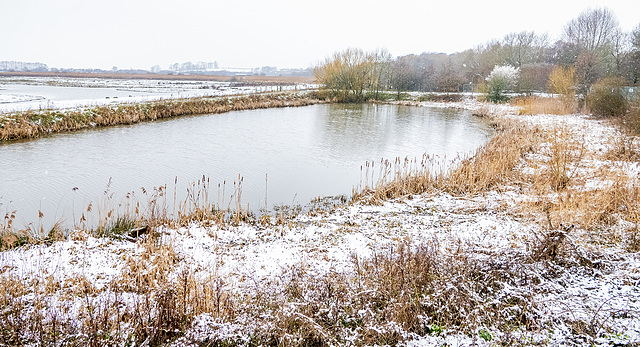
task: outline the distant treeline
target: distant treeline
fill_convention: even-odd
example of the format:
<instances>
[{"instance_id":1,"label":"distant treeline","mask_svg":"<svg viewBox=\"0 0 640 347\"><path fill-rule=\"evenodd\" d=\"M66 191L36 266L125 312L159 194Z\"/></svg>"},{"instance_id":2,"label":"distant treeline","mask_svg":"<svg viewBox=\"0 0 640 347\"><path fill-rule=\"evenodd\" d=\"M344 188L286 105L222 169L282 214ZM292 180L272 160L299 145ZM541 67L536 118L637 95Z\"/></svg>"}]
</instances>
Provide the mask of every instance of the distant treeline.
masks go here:
<instances>
[{"instance_id":1,"label":"distant treeline","mask_svg":"<svg viewBox=\"0 0 640 347\"><path fill-rule=\"evenodd\" d=\"M314 73L318 82L336 91L350 89L353 97L358 98L373 94L380 90L442 92L484 91L488 77L496 66L510 66L517 69L518 77L511 91L524 93L549 90L549 77L556 67L575 70L575 88L577 93L584 93L597 81L603 78L614 77L622 79L626 85L637 86L640 73L640 25L628 33L621 30L613 13L604 7L585 11L565 25L562 36L553 42L547 34L539 35L534 32L511 33L500 39L455 54L431 53L415 54L394 58L386 51L367 52L357 49L350 49L334 54L314 69Z\"/></svg>"},{"instance_id":2,"label":"distant treeline","mask_svg":"<svg viewBox=\"0 0 640 347\"><path fill-rule=\"evenodd\" d=\"M195 63L189 62L171 64L167 69L163 69L158 65L152 66L149 70L141 69L123 69L113 66L110 70L98 69L60 68L49 68L47 64L12 61L0 61L0 72L43 72L66 73L102 73L153 74L180 75L206 75L229 76L280 76L301 77L312 76L312 69L280 69L276 67L269 66L265 66L254 68L220 68L217 62L199 62Z\"/></svg>"},{"instance_id":3,"label":"distant treeline","mask_svg":"<svg viewBox=\"0 0 640 347\"><path fill-rule=\"evenodd\" d=\"M40 72L49 71L48 65L41 63L32 63L13 61L0 61L0 71L29 71Z\"/></svg>"}]
</instances>

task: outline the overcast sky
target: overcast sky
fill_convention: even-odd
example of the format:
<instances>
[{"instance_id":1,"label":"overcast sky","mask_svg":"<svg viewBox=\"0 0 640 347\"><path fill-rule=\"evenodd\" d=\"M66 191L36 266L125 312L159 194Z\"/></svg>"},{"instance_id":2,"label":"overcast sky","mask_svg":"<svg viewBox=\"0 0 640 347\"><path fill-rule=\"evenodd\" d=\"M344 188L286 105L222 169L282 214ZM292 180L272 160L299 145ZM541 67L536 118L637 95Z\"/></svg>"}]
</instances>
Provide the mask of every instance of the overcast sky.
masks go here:
<instances>
[{"instance_id":1,"label":"overcast sky","mask_svg":"<svg viewBox=\"0 0 640 347\"><path fill-rule=\"evenodd\" d=\"M493 0L393 0L387 1L365 0L226 0L222 1L166 0L141 1L135 0L0 0L0 60L11 60L46 63L50 67L109 68L148 68L157 64L164 68L175 62L217 61L223 67L245 67L276 66L280 68L305 68L313 65L332 53L350 47L368 49L385 48L394 56L432 52L452 53L475 47L492 39L498 39L511 32L534 31L539 34L548 33L553 40L559 37L565 24L585 9L606 6L615 14L623 30L630 31L640 23L640 0L537 0L533 1Z\"/></svg>"}]
</instances>

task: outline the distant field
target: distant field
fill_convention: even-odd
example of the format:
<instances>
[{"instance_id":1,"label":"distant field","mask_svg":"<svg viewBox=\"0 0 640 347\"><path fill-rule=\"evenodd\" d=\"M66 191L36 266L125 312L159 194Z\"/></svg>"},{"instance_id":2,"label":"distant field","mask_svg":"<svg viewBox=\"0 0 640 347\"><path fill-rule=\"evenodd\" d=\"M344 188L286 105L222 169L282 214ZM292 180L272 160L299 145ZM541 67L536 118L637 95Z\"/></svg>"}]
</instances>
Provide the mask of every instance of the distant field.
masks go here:
<instances>
[{"instance_id":1,"label":"distant field","mask_svg":"<svg viewBox=\"0 0 640 347\"><path fill-rule=\"evenodd\" d=\"M308 83L313 83L316 79L310 76L304 77L278 76L228 76L206 75L179 75L157 74L140 74L118 73L83 73L61 72L0 72L0 77L6 76L9 77L21 76L30 77L56 77L79 78L100 78L123 79L137 79L160 80L184 80L207 81L218 81L223 82L232 81L254 83L283 84Z\"/></svg>"}]
</instances>

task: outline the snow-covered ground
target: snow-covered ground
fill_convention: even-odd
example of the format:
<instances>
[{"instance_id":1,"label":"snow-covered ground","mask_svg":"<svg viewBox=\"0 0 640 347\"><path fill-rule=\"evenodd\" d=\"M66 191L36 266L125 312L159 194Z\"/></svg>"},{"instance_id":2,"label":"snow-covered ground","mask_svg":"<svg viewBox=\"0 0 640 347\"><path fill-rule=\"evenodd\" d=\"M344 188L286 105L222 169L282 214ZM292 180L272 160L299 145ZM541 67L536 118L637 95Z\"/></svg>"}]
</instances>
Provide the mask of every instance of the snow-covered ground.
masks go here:
<instances>
[{"instance_id":1,"label":"snow-covered ground","mask_svg":"<svg viewBox=\"0 0 640 347\"><path fill-rule=\"evenodd\" d=\"M133 103L166 99L212 96L220 96L286 90L303 90L317 87L311 84L279 85L247 85L230 82L167 80L109 79L22 77L1 77L0 82L0 113L16 112L29 110L46 109L59 109L122 103Z\"/></svg>"},{"instance_id":2,"label":"snow-covered ground","mask_svg":"<svg viewBox=\"0 0 640 347\"><path fill-rule=\"evenodd\" d=\"M285 223L264 223L217 226L207 226L196 223L179 228L161 227L161 244L170 245L176 261L170 275L176 277L186 269L198 280L223 279L225 289L247 295L294 268L302 266L315 278L330 273L353 274L353 258L365 259L405 242L419 244L437 240L440 252L452 254L461 249L472 250L468 255L473 259L493 258L496 263L511 256L525 259L533 254L532 247L545 227L540 225L538 216L522 215L509 208L532 197L508 187L477 196L457 197L441 192L411 196L374 206L359 203L338 205L289 218ZM640 343L640 254L626 250L622 241L598 244L585 236L587 232L578 227L571 240L576 247L597 255L598 266L563 266L550 262L533 262L523 266L522 273L536 278L523 287L504 285L494 298L532 295L532 312L546 328L529 331L524 327L511 327L521 343L561 346L568 345L628 345ZM62 288L51 294L52 302L66 302L70 318L86 304L86 297L69 295L77 278L85 278L103 296L109 296L108 284L127 275L132 261L142 263L150 272L157 265L150 260L146 243L93 238L80 233L74 239L49 245L26 246L0 253L0 277L18 279L26 283L62 283ZM493 111L551 131L554 127L567 126L576 131L588 152L580 169L593 188L604 185L597 174L604 161L597 158L612 146L610 139L621 135L612 125L580 115L560 116L514 116L512 107L498 106ZM176 346L229 338L239 341L251 333L241 322L223 322L207 314L198 315L182 338L172 342ZM397 328L410 346L454 346L491 345L490 338L507 341L502 327L486 327L484 338L454 331L420 336ZM531 156L517 169L535 175L540 168L529 163L537 159ZM622 169L636 175L640 172L638 163L618 163ZM585 337L576 322L586 322L585 330L595 329L593 338ZM477 103L466 101L454 106L467 108L480 107ZM614 234L628 227L619 222L610 227ZM123 299L126 306L134 304Z\"/></svg>"}]
</instances>

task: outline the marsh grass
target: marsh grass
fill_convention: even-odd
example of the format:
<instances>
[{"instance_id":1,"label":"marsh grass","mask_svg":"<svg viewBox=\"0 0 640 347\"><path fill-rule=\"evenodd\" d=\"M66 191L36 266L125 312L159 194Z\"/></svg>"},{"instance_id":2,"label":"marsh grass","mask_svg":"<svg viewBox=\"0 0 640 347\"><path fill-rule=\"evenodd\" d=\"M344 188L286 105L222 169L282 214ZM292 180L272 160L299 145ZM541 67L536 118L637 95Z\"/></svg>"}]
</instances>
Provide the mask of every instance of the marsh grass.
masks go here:
<instances>
[{"instance_id":1,"label":"marsh grass","mask_svg":"<svg viewBox=\"0 0 640 347\"><path fill-rule=\"evenodd\" d=\"M435 292L447 293L445 302L432 311L426 309L430 306L417 304L413 296L398 300L396 306L405 308L385 317L414 317L398 321L402 327L422 334L431 332L430 324L464 330L473 327L483 326L522 327L528 332L544 328L544 318L534 314L537 303L522 293L508 299L500 299L498 306L488 306L479 297L513 281L535 286L535 276L554 278L556 273L574 269L588 272L600 268L603 255L593 246L622 247L635 253L639 247L638 225L640 206L640 182L637 177L628 173L626 167L636 165L638 160L636 138L622 133L611 138L606 150L590 150L578 129L571 129L559 116L558 123L545 129L515 121L503 122L498 125L499 132L472 156L458 160L450 171L443 172L424 166L407 170L407 165L400 165L398 170L388 165L390 173L384 170L375 183L353 195L360 203L378 203L390 199L407 199L416 194L439 194L444 192L457 196L481 197L488 191L518 193L529 198L510 202L507 212L519 218L527 218L538 224L526 241L528 253L492 252L495 263L483 259L471 249L461 248L461 258L447 258L442 252L418 251L430 255L419 261L404 257L399 249L386 266L392 269L377 272L378 280L388 278L389 287L382 283L392 298L408 291L400 285L408 282L411 289L428 288L440 279L446 280L449 273L458 273L458 278L448 280L457 289L453 290L441 284ZM611 334L605 316L609 313L598 310L588 311L589 319L578 319L570 313L564 319L586 343L592 343L604 333ZM522 343L520 339L512 340L507 333L499 338L501 343L510 345ZM419 269L434 273L411 273L411 263L419 264ZM517 316L500 317L505 311L520 312ZM427 321L415 326L416 317L429 317ZM437 297L430 295L427 303L437 305ZM639 312L625 311L636 318ZM494 283L491 274L498 278ZM478 287L478 292L468 291ZM516 308L506 307L516 303ZM494 265L495 272L488 271ZM377 264L385 263L378 258Z\"/></svg>"},{"instance_id":2,"label":"marsh grass","mask_svg":"<svg viewBox=\"0 0 640 347\"><path fill-rule=\"evenodd\" d=\"M580 141L575 134L571 133L567 126L555 126L551 131L551 137L546 141L550 144L546 149L547 153L545 153L550 159L548 162L548 173L546 178L553 190L558 191L563 190L575 176L585 151L585 147L584 141Z\"/></svg>"},{"instance_id":3,"label":"marsh grass","mask_svg":"<svg viewBox=\"0 0 640 347\"><path fill-rule=\"evenodd\" d=\"M577 109L577 105L575 101L557 97L526 96L528 97L519 97L512 100L511 104L520 107L520 114L526 114L530 115L541 114L566 115L575 113Z\"/></svg>"},{"instance_id":4,"label":"marsh grass","mask_svg":"<svg viewBox=\"0 0 640 347\"><path fill-rule=\"evenodd\" d=\"M118 345L141 345L160 346L178 337L195 316L204 312L218 318L233 317L233 302L223 287L222 279L212 279L197 280L189 269L175 273L176 256L171 246L153 241L146 241L143 256L146 261L142 262L130 256L122 273L102 288L94 287L82 274L62 282L51 275L42 281L27 285L15 277L0 276L0 307L12 309L0 311L0 342L4 345L20 345L30 343L49 345L86 345L95 346ZM61 294L68 299L62 302L49 299L53 294ZM22 299L26 296L32 297L29 301ZM77 316L72 307L78 307Z\"/></svg>"},{"instance_id":5,"label":"marsh grass","mask_svg":"<svg viewBox=\"0 0 640 347\"><path fill-rule=\"evenodd\" d=\"M381 172L376 178L367 169L364 174L366 178L370 176L371 184L367 180L363 190L354 192L354 200L363 199L372 202L376 202L411 195L421 194L430 191L443 191L458 195L471 194L477 194L492 189L498 189L515 178L517 174L514 169L527 153L531 153L541 140L541 132L537 129L532 129L522 126L515 121L497 123L498 132L488 143L478 149L471 156L464 158L458 158L451 164L443 163L436 158L425 156L419 161L415 160L397 160L393 163L383 162Z\"/></svg>"},{"instance_id":6,"label":"marsh grass","mask_svg":"<svg viewBox=\"0 0 640 347\"><path fill-rule=\"evenodd\" d=\"M640 144L638 140L638 137L628 133L621 133L620 135L612 138L608 141L608 148L603 158L606 160L622 162L640 162Z\"/></svg>"},{"instance_id":7,"label":"marsh grass","mask_svg":"<svg viewBox=\"0 0 640 347\"><path fill-rule=\"evenodd\" d=\"M279 107L288 107L312 105L321 102L317 99L310 98L308 94L300 92L281 92L226 97L207 97L165 100L134 104L125 104L110 106L99 106L87 109L28 111L4 115L0 119L0 142L35 138L52 133L73 131L92 128L129 124L188 115L211 114L217 114L232 111Z\"/></svg>"},{"instance_id":8,"label":"marsh grass","mask_svg":"<svg viewBox=\"0 0 640 347\"><path fill-rule=\"evenodd\" d=\"M43 220L42 222L43 213L39 210L39 220L34 223L30 223L21 229L15 228L16 210L5 211L3 220L0 224L0 251L35 243L43 243L48 244L65 239L64 231L61 221L57 222L50 227L46 229Z\"/></svg>"},{"instance_id":9,"label":"marsh grass","mask_svg":"<svg viewBox=\"0 0 640 347\"><path fill-rule=\"evenodd\" d=\"M571 129L560 121L548 130L523 124L516 120L497 123L498 132L492 139L468 158L459 158L451 164L451 170L443 170L443 163L438 164L432 160L383 162L378 164L377 169L370 165L363 169L364 184L353 195L356 202L375 203L430 192L444 192L459 196L471 196L480 195L490 190L499 191L515 191L527 194L535 198L514 206L526 214L538 215L543 227L547 226L545 209L549 208L554 224L573 224L591 230L603 225L612 225L621 218L629 222L634 222L639 209L640 193L638 178L628 175L624 169L601 167L597 171L590 171L588 161L599 160L616 160L621 163L628 162L637 162L637 147L634 139L622 135L614 139L609 151L593 153L588 152L579 130ZM587 186L595 176L603 183L595 188ZM527 167L535 170L520 170Z\"/></svg>"},{"instance_id":10,"label":"marsh grass","mask_svg":"<svg viewBox=\"0 0 640 347\"><path fill-rule=\"evenodd\" d=\"M244 179L240 174L230 187L226 187L226 181L217 186L218 202L214 201L211 197L216 188L211 186L210 178L205 176L187 185L184 197L178 198L177 190L178 182L176 177L172 190L165 185L148 189L141 187L139 191L128 192L123 199L115 198L108 183L101 200L92 202L77 215L75 220L67 221L58 220L53 226L47 228L41 218L37 223L31 223L21 228L16 225L16 211L7 211L0 227L0 251L32 244L36 245L43 244L49 245L55 242L88 236L136 242L140 236L145 235L154 238L158 238L157 229L163 226L174 227L186 226L193 223L205 226L215 226L221 228L239 225L243 223L254 224L261 223L266 226L272 225L270 211L262 210L260 217L250 210L250 206L242 204L242 183ZM276 222L281 219L281 225L294 216L282 208L275 208Z\"/></svg>"},{"instance_id":11,"label":"marsh grass","mask_svg":"<svg viewBox=\"0 0 640 347\"><path fill-rule=\"evenodd\" d=\"M628 103L628 109L624 117L622 117L622 126L629 131L631 135L635 135L636 136L640 135L640 97L636 97L635 99Z\"/></svg>"},{"instance_id":12,"label":"marsh grass","mask_svg":"<svg viewBox=\"0 0 640 347\"><path fill-rule=\"evenodd\" d=\"M640 181L624 169L625 165L637 162L635 145L623 133L612 139L607 151L589 152L585 146L585 140L577 130L569 129L565 124L559 123L547 133L544 145L538 147L537 156L533 156L527 161L529 166L541 168L534 174L525 175L522 180L528 182L529 193L539 199L529 207L535 206L533 213L550 213L554 224L574 224L588 230L606 229L623 221L633 223L640 207L638 203L640 196Z\"/></svg>"}]
</instances>

